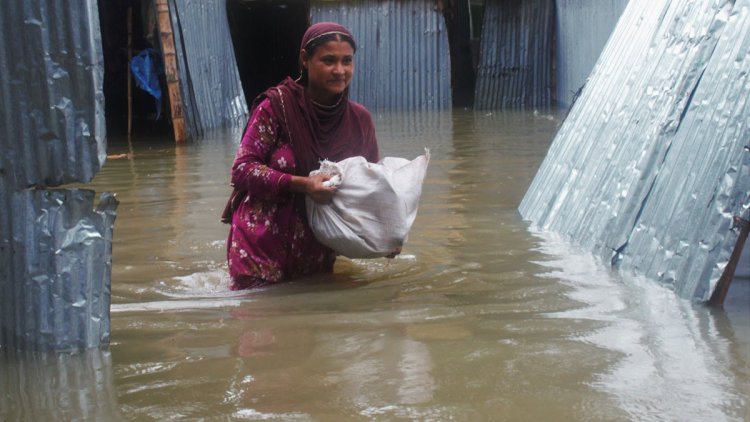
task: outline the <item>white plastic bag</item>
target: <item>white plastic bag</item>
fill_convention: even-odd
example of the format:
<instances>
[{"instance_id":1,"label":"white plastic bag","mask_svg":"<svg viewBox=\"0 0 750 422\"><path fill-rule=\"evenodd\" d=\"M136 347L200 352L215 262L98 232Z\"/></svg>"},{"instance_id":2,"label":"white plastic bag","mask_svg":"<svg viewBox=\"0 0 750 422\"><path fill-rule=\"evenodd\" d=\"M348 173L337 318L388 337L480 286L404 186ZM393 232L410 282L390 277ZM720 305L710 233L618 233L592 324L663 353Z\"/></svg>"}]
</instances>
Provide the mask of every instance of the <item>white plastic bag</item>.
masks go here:
<instances>
[{"instance_id":1,"label":"white plastic bag","mask_svg":"<svg viewBox=\"0 0 750 422\"><path fill-rule=\"evenodd\" d=\"M362 157L352 157L336 163L325 161L321 163L321 169L311 172L332 175L331 183L339 183L338 190L329 204L318 204L307 196L306 203L308 220L314 234L319 241L342 255L352 258L376 258L386 256L401 248L406 241L408 233L416 217L422 186L429 160L429 151L425 149L425 154L410 161L403 158L387 157L376 163L369 163Z\"/></svg>"}]
</instances>

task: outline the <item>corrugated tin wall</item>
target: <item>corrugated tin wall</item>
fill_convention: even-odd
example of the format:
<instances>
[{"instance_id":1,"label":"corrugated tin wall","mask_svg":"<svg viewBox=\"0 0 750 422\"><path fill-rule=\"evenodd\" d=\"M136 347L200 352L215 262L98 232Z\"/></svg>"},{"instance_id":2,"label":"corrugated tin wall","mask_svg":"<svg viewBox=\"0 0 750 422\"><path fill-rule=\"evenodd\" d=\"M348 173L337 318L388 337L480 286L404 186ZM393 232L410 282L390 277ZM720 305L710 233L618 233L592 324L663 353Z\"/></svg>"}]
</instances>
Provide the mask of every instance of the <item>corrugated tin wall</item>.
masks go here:
<instances>
[{"instance_id":1,"label":"corrugated tin wall","mask_svg":"<svg viewBox=\"0 0 750 422\"><path fill-rule=\"evenodd\" d=\"M66 2L35 1L0 1L0 105L0 253L0 345L11 347L67 349L96 346L109 340L109 293L112 225L117 202L112 195L104 195L96 211L93 207L93 192L82 190L44 190L65 183L90 181L106 158L105 129L102 84L103 68L97 4L95 0L77 0Z\"/></svg>"},{"instance_id":2,"label":"corrugated tin wall","mask_svg":"<svg viewBox=\"0 0 750 422\"><path fill-rule=\"evenodd\" d=\"M110 308L111 240L117 202L112 194L103 194L96 210L93 209L94 191L80 189L61 190L25 190L12 194L10 209L12 240L7 279L3 282L0 315L4 332L0 343L26 349L53 349L62 350L95 347L109 342L110 326L109 312Z\"/></svg>"},{"instance_id":3,"label":"corrugated tin wall","mask_svg":"<svg viewBox=\"0 0 750 422\"><path fill-rule=\"evenodd\" d=\"M552 105L555 90L553 84L553 56L555 13L555 0L487 0L485 6L475 93L475 109L493 109L509 107L543 107Z\"/></svg>"},{"instance_id":4,"label":"corrugated tin wall","mask_svg":"<svg viewBox=\"0 0 750 422\"><path fill-rule=\"evenodd\" d=\"M246 120L248 111L237 67L227 19L225 0L170 0L169 4L178 62L178 69L181 80L180 88L187 131L190 138L200 137L205 130L235 125Z\"/></svg>"},{"instance_id":5,"label":"corrugated tin wall","mask_svg":"<svg viewBox=\"0 0 750 422\"><path fill-rule=\"evenodd\" d=\"M5 1L0 3L2 35L0 84L3 98L0 130L2 134L2 177L8 188L21 189L31 186L55 186L66 183L90 181L105 161L105 132L103 116L102 68L97 66L101 60L101 50L98 33L91 33L99 30L96 2L92 0L76 0L70 5L40 0L27 2Z\"/></svg>"},{"instance_id":6,"label":"corrugated tin wall","mask_svg":"<svg viewBox=\"0 0 750 422\"><path fill-rule=\"evenodd\" d=\"M437 110L451 108L451 85L450 62L447 32L442 14L436 7L434 0L397 1L393 0L330 1L313 0L311 6L311 22L335 21L344 25L353 33L357 46L355 75L350 90L350 97L373 111L380 110L405 109Z\"/></svg>"},{"instance_id":7,"label":"corrugated tin wall","mask_svg":"<svg viewBox=\"0 0 750 422\"><path fill-rule=\"evenodd\" d=\"M750 137L750 113L747 97L750 69L750 0L720 0L708 2L688 0L630 0L589 81L560 130L521 205L521 214L541 229L554 231L589 249L619 268L660 281L673 288L683 297L704 300L708 299L728 260L738 235L732 228L733 215L747 215L750 207L750 153L746 146Z\"/></svg>"},{"instance_id":8,"label":"corrugated tin wall","mask_svg":"<svg viewBox=\"0 0 750 422\"><path fill-rule=\"evenodd\" d=\"M557 99L558 105L568 107L572 104L574 97L585 83L625 7L629 0L556 0L556 18L557 24L556 57Z\"/></svg>"}]
</instances>

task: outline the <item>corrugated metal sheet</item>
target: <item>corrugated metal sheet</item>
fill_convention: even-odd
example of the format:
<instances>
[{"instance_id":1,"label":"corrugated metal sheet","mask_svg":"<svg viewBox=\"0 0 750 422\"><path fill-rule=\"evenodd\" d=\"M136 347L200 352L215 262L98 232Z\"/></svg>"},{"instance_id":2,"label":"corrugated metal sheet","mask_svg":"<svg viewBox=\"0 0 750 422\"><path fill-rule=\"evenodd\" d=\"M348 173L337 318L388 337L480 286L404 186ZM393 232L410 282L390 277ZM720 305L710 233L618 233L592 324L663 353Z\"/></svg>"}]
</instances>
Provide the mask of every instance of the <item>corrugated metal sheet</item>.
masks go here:
<instances>
[{"instance_id":1,"label":"corrugated metal sheet","mask_svg":"<svg viewBox=\"0 0 750 422\"><path fill-rule=\"evenodd\" d=\"M436 7L434 0L399 1L395 0L364 0L360 1L311 1L311 22L336 21L350 29L357 44L355 75L350 90L350 98L361 103L371 110L417 109L426 110L446 109L451 107L451 83L449 48L446 28L442 14Z\"/></svg>"},{"instance_id":2,"label":"corrugated metal sheet","mask_svg":"<svg viewBox=\"0 0 750 422\"><path fill-rule=\"evenodd\" d=\"M718 0L709 2L689 0L631 0L618 24L581 95L555 139L520 208L522 215L541 229L554 231L589 249L621 269L661 281L675 289L681 296L705 301L709 297L728 260L739 233L731 228L734 215L747 215L750 204L750 153L746 147L750 134L747 94L750 65L750 0Z\"/></svg>"},{"instance_id":3,"label":"corrugated metal sheet","mask_svg":"<svg viewBox=\"0 0 750 422\"><path fill-rule=\"evenodd\" d=\"M248 111L237 67L227 20L226 0L169 0L180 78L184 114L189 138L201 137L205 130L239 124L247 119Z\"/></svg>"},{"instance_id":4,"label":"corrugated metal sheet","mask_svg":"<svg viewBox=\"0 0 750 422\"><path fill-rule=\"evenodd\" d=\"M553 56L555 4L553 0L487 0L485 7L475 94L475 109L494 109L510 107L543 107L552 105L554 92L553 79Z\"/></svg>"},{"instance_id":5,"label":"corrugated metal sheet","mask_svg":"<svg viewBox=\"0 0 750 422\"><path fill-rule=\"evenodd\" d=\"M624 9L627 5L628 0L556 0L557 31L556 46L557 51L556 56L557 99L558 105L569 107L573 102L575 96L585 83Z\"/></svg>"},{"instance_id":6,"label":"corrugated metal sheet","mask_svg":"<svg viewBox=\"0 0 750 422\"><path fill-rule=\"evenodd\" d=\"M108 343L110 330L109 319L111 259L111 239L117 201L112 194L103 194L96 210L94 210L94 192L89 190L71 189L67 190L26 190L14 193L6 210L10 214L10 251L0 284L3 293L0 297L0 318L2 322L1 344L27 349L52 349L61 350L93 347Z\"/></svg>"},{"instance_id":7,"label":"corrugated metal sheet","mask_svg":"<svg viewBox=\"0 0 750 422\"><path fill-rule=\"evenodd\" d=\"M102 84L103 66L97 5L95 0L60 1L0 1L0 105L0 247L0 345L12 347L67 349L96 346L109 341L109 302L111 239L116 200L110 195L104 197L97 212L93 210L93 192L76 190L58 191L25 188L58 186L65 183L90 181L106 158L105 129Z\"/></svg>"},{"instance_id":8,"label":"corrugated metal sheet","mask_svg":"<svg viewBox=\"0 0 750 422\"><path fill-rule=\"evenodd\" d=\"M20 189L32 186L57 186L65 183L90 181L105 161L104 97L102 90L103 73L98 14L95 0L77 0L69 3L44 1L0 1L0 69L0 92L2 96L2 111L0 115L0 170L5 186L12 189Z\"/></svg>"}]
</instances>

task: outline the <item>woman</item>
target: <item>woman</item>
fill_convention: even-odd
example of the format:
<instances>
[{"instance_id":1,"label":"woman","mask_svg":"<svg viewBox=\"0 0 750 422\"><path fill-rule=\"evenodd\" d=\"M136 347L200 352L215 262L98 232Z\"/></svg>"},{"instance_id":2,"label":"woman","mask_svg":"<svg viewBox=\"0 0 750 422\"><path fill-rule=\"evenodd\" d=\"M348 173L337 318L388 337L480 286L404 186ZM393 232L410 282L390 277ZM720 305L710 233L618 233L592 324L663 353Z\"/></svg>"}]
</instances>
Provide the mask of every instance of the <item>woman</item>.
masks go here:
<instances>
[{"instance_id":1,"label":"woman","mask_svg":"<svg viewBox=\"0 0 750 422\"><path fill-rule=\"evenodd\" d=\"M337 188L323 186L327 176L308 176L311 171L317 169L320 159L339 161L352 156L364 156L369 162L378 162L379 153L371 116L364 107L348 99L348 88L353 74L356 45L350 32L344 27L335 23L325 22L312 25L304 34L299 53L301 75L298 80L286 79L257 97L233 165L231 178L236 194L227 244L228 266L233 290L251 288L315 273L332 272L336 254L316 240L307 222L304 203L305 194L320 203L329 202Z\"/></svg>"}]
</instances>

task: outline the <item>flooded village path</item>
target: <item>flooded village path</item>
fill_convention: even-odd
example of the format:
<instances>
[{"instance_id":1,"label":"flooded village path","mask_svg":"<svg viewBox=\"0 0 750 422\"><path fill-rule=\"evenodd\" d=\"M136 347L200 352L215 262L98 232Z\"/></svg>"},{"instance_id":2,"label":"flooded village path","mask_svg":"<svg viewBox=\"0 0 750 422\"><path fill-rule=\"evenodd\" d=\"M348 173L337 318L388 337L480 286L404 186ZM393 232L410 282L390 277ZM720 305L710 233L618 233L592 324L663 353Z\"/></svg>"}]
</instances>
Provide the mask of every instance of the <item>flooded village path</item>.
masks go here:
<instances>
[{"instance_id":1,"label":"flooded village path","mask_svg":"<svg viewBox=\"0 0 750 422\"><path fill-rule=\"evenodd\" d=\"M108 349L55 358L24 355L6 357L1 416L61 416L65 419L112 417L123 420L265 419L292 420L556 420L673 420L738 421L750 419L750 342L741 325L748 312L736 317L677 299L672 293L646 280L625 279L604 269L592 258L547 235L530 233L516 210L559 125L559 115L527 112L453 112L379 115L375 118L382 156L416 157L429 147L431 159L417 219L403 253L394 260L338 260L335 275L319 276L246 292L228 292L225 258L226 227L218 220L228 194L229 171L239 137L237 130L216 133L178 148L167 139L134 140L132 159L109 160L90 188L117 193L120 203L114 232L112 284L111 344ZM128 153L127 143L112 138L109 154Z\"/></svg>"}]
</instances>

